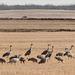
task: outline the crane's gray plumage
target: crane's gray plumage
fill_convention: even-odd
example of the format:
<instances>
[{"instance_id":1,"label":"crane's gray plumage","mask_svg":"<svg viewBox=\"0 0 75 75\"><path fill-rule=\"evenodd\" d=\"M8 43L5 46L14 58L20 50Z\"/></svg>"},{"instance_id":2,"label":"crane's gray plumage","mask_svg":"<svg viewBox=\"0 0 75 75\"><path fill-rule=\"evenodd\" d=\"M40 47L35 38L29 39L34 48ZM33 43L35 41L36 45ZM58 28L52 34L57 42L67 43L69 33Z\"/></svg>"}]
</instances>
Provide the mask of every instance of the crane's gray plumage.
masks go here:
<instances>
[{"instance_id":1,"label":"crane's gray plumage","mask_svg":"<svg viewBox=\"0 0 75 75\"><path fill-rule=\"evenodd\" d=\"M67 53L71 53L72 50L72 46L73 48L74 46L73 44L70 49L71 50L65 51L65 52L64 56L69 54Z\"/></svg>"},{"instance_id":2,"label":"crane's gray plumage","mask_svg":"<svg viewBox=\"0 0 75 75\"><path fill-rule=\"evenodd\" d=\"M50 44L48 44L48 49L46 50L41 53L42 55L46 55L49 51L50 47L49 49Z\"/></svg>"},{"instance_id":3,"label":"crane's gray plumage","mask_svg":"<svg viewBox=\"0 0 75 75\"><path fill-rule=\"evenodd\" d=\"M26 56L31 54L32 46L34 44L31 44L30 49L25 53L25 57Z\"/></svg>"},{"instance_id":4,"label":"crane's gray plumage","mask_svg":"<svg viewBox=\"0 0 75 75\"><path fill-rule=\"evenodd\" d=\"M52 46L52 51L51 52L47 52L49 53L44 57L49 57L50 58L52 56L54 46Z\"/></svg>"},{"instance_id":5,"label":"crane's gray plumage","mask_svg":"<svg viewBox=\"0 0 75 75\"><path fill-rule=\"evenodd\" d=\"M23 57L25 56L20 56L20 60L19 60L22 64L22 62L25 63L25 62L28 58Z\"/></svg>"},{"instance_id":6,"label":"crane's gray plumage","mask_svg":"<svg viewBox=\"0 0 75 75\"><path fill-rule=\"evenodd\" d=\"M10 57L9 60L14 59L12 58L17 58L22 55L20 55L19 53L19 55L15 55Z\"/></svg>"},{"instance_id":7,"label":"crane's gray plumage","mask_svg":"<svg viewBox=\"0 0 75 75\"><path fill-rule=\"evenodd\" d=\"M20 58L13 58L7 63L14 63L18 62Z\"/></svg>"},{"instance_id":8,"label":"crane's gray plumage","mask_svg":"<svg viewBox=\"0 0 75 75\"><path fill-rule=\"evenodd\" d=\"M68 58L75 58L73 54L72 53L68 53L67 57L68 55Z\"/></svg>"},{"instance_id":9,"label":"crane's gray plumage","mask_svg":"<svg viewBox=\"0 0 75 75\"><path fill-rule=\"evenodd\" d=\"M55 56L55 60L56 58L60 63L60 60L63 64L63 57L59 56Z\"/></svg>"},{"instance_id":10,"label":"crane's gray plumage","mask_svg":"<svg viewBox=\"0 0 75 75\"><path fill-rule=\"evenodd\" d=\"M3 53L3 57L7 57L6 56L8 57L11 53L12 49L12 45L10 45L10 51L5 53L4 55Z\"/></svg>"},{"instance_id":11,"label":"crane's gray plumage","mask_svg":"<svg viewBox=\"0 0 75 75\"><path fill-rule=\"evenodd\" d=\"M48 57L46 57L42 59L38 62L39 64L46 63L48 59Z\"/></svg>"},{"instance_id":12,"label":"crane's gray plumage","mask_svg":"<svg viewBox=\"0 0 75 75\"><path fill-rule=\"evenodd\" d=\"M64 56L65 52L59 52L55 55L58 56ZM65 50L67 49L66 47Z\"/></svg>"},{"instance_id":13,"label":"crane's gray plumage","mask_svg":"<svg viewBox=\"0 0 75 75\"><path fill-rule=\"evenodd\" d=\"M0 63L6 63L6 60L2 58L0 58Z\"/></svg>"},{"instance_id":14,"label":"crane's gray plumage","mask_svg":"<svg viewBox=\"0 0 75 75\"><path fill-rule=\"evenodd\" d=\"M19 61L20 60L20 56L22 55L15 55L15 57L11 59L10 59L8 63L15 63ZM17 57L16 58L16 56L17 56Z\"/></svg>"},{"instance_id":15,"label":"crane's gray plumage","mask_svg":"<svg viewBox=\"0 0 75 75\"><path fill-rule=\"evenodd\" d=\"M32 61L37 63L39 61L37 59L32 57L33 58L28 58L28 61Z\"/></svg>"},{"instance_id":16,"label":"crane's gray plumage","mask_svg":"<svg viewBox=\"0 0 75 75\"><path fill-rule=\"evenodd\" d=\"M37 58L42 59L46 57L43 55L37 55Z\"/></svg>"}]
</instances>

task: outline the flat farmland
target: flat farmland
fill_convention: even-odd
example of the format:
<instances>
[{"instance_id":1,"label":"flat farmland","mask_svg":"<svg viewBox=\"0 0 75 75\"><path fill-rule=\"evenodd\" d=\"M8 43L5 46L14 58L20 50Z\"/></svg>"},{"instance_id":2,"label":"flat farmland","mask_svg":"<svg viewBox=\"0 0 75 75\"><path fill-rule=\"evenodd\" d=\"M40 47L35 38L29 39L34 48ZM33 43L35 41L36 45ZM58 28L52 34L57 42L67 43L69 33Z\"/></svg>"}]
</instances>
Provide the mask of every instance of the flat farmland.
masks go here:
<instances>
[{"instance_id":1,"label":"flat farmland","mask_svg":"<svg viewBox=\"0 0 75 75\"><path fill-rule=\"evenodd\" d=\"M0 20L0 29L8 29L6 30L11 29L68 29L75 30L75 20Z\"/></svg>"},{"instance_id":2,"label":"flat farmland","mask_svg":"<svg viewBox=\"0 0 75 75\"><path fill-rule=\"evenodd\" d=\"M0 10L0 18L22 18L23 16L27 16L29 18L75 18L75 10L51 10L37 9L32 9L30 10Z\"/></svg>"},{"instance_id":3,"label":"flat farmland","mask_svg":"<svg viewBox=\"0 0 75 75\"><path fill-rule=\"evenodd\" d=\"M26 75L24 74L29 75L57 75L55 74L60 75L74 75L75 73L75 58L73 59L68 59L68 57L64 56L66 57L62 57L64 58L64 63L58 63L58 61L54 58L56 53L60 51L65 51L65 47L67 47L69 50L71 45L75 45L75 32L8 32L10 33L6 32L0 32L0 59L4 53L10 50L9 46L12 45L12 52L10 56L17 55L15 54L20 54L24 56L25 52L29 49L31 43L33 43L34 44L32 48L32 52L30 56L28 57L35 57L35 59L37 55L42 53L43 51L47 49L48 46L46 45L51 44L51 46L55 46L54 47L54 51L52 56L50 60L44 64L40 64L27 61L26 62L25 64L21 64L18 62L15 64L1 64L0 62L0 74L3 75ZM75 56L75 47L73 47L72 52ZM4 60L5 58L8 63L8 60L5 56ZM51 48L53 47L50 47L50 52L51 50ZM39 62L39 59L38 60Z\"/></svg>"},{"instance_id":4,"label":"flat farmland","mask_svg":"<svg viewBox=\"0 0 75 75\"><path fill-rule=\"evenodd\" d=\"M64 60L64 63L58 63L58 61L54 58L57 52L61 51L65 51L66 46L68 49L69 50L71 46L71 45L75 45L75 32L72 31L66 32L57 32L43 31L39 31L39 30L43 29L44 30L53 30L68 29L73 30L75 31L75 20L0 20L0 58L3 58L2 55L6 52L10 50L10 45L12 45L12 52L10 56L11 56L15 55L20 54L24 56L25 52L30 48L30 44L33 43L31 55L26 57L30 58L31 57L35 57L35 58L45 50L48 48L48 44L51 44L50 51L52 50L52 46L54 46L54 51L52 56L50 60L44 64L42 64L34 63L30 61L26 61L25 64L18 62L15 64L1 64L0 62L0 74L3 75L57 75L75 75L75 58L70 59L69 60L67 56L63 56ZM29 18L75 18L75 10L0 10L0 18L22 18L23 16L27 16ZM38 29L38 32L30 32L32 31L25 32L17 31L11 32L11 30L28 30L26 29L30 30L34 30L33 29L37 30ZM75 47L73 47L72 52L75 57ZM8 58L4 57L4 59L8 62L9 60ZM39 58L38 61L40 61Z\"/></svg>"}]
</instances>

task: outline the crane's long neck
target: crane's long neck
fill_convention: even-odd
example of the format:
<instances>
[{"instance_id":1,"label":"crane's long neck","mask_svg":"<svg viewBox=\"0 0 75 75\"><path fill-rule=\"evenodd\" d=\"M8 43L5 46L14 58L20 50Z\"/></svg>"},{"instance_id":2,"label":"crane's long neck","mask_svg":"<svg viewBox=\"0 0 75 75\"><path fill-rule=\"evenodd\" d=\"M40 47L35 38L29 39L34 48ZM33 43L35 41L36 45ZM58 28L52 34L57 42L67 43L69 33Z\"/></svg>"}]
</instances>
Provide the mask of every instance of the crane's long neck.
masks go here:
<instances>
[{"instance_id":1,"label":"crane's long neck","mask_svg":"<svg viewBox=\"0 0 75 75\"><path fill-rule=\"evenodd\" d=\"M70 49L71 51L72 49L72 45Z\"/></svg>"},{"instance_id":2,"label":"crane's long neck","mask_svg":"<svg viewBox=\"0 0 75 75\"><path fill-rule=\"evenodd\" d=\"M48 46L48 52L50 50L50 46Z\"/></svg>"},{"instance_id":3,"label":"crane's long neck","mask_svg":"<svg viewBox=\"0 0 75 75\"><path fill-rule=\"evenodd\" d=\"M52 47L52 51L50 52L53 52L53 48L55 47Z\"/></svg>"},{"instance_id":4,"label":"crane's long neck","mask_svg":"<svg viewBox=\"0 0 75 75\"><path fill-rule=\"evenodd\" d=\"M10 54L12 50L12 47L10 47Z\"/></svg>"},{"instance_id":5,"label":"crane's long neck","mask_svg":"<svg viewBox=\"0 0 75 75\"><path fill-rule=\"evenodd\" d=\"M70 51L72 51L72 47L71 45Z\"/></svg>"},{"instance_id":6,"label":"crane's long neck","mask_svg":"<svg viewBox=\"0 0 75 75\"><path fill-rule=\"evenodd\" d=\"M32 44L30 47L31 51L32 49Z\"/></svg>"}]
</instances>

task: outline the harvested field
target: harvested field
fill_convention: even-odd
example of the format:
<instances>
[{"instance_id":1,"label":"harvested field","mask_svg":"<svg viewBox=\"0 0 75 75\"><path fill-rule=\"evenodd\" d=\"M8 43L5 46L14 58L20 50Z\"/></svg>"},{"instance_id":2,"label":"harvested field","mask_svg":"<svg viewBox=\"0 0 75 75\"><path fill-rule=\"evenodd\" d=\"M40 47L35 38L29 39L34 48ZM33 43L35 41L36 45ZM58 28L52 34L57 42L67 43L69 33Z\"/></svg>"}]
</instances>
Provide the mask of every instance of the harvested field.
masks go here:
<instances>
[{"instance_id":1,"label":"harvested field","mask_svg":"<svg viewBox=\"0 0 75 75\"><path fill-rule=\"evenodd\" d=\"M44 31L48 32L53 31L71 31L69 30L75 31L75 20L0 20L0 33L2 31L3 32L7 32L5 31L10 32L10 31L13 32L22 32L20 31L25 32L29 32L34 31L32 32L39 31Z\"/></svg>"},{"instance_id":2,"label":"harvested field","mask_svg":"<svg viewBox=\"0 0 75 75\"><path fill-rule=\"evenodd\" d=\"M68 59L68 57L63 57L64 59L64 63L58 63L58 61L54 58L56 53L60 51L65 51L65 47L67 47L69 50L71 45L75 45L75 32L71 32L74 31L75 31L75 20L0 20L0 58L2 58L2 55L10 49L9 46L12 45L12 52L10 56L12 56L18 54L24 55L26 51L30 48L30 44L32 43L34 44L32 48L32 52L30 56L27 57L35 57L40 54L45 50L46 50L48 46L46 45L51 44L53 47L54 45L54 51L52 56L50 60L44 64L40 64L27 61L26 62L25 64L20 64L20 62L18 62L15 64L1 64L0 62L0 74L3 75L57 75L74 75L75 73L75 66L74 61L75 63L75 58L73 59ZM42 10L1 10L0 13L0 18L22 18L23 16L27 16L27 18L75 18L75 10ZM73 47L72 52L75 56L75 47ZM56 32L58 31L72 31L70 32ZM8 63L8 60L5 56L4 58ZM51 32L52 31L54 32ZM39 59L38 60L39 62Z\"/></svg>"},{"instance_id":3,"label":"harvested field","mask_svg":"<svg viewBox=\"0 0 75 75\"><path fill-rule=\"evenodd\" d=\"M75 18L75 10L51 10L37 9L32 9L30 10L0 10L0 18L22 18L23 16L27 16L29 18Z\"/></svg>"},{"instance_id":4,"label":"harvested field","mask_svg":"<svg viewBox=\"0 0 75 75\"><path fill-rule=\"evenodd\" d=\"M15 32L17 33L12 32L6 33L8 32L3 33L5 32L0 32L0 57L2 57L2 56L5 52L9 51L9 45L12 44L13 48L11 56L16 54L20 54L24 55L24 54L29 48L31 43L33 43L34 44L32 48L32 52L30 56L28 57L35 57L42 52L47 49L47 46L49 43L54 46L54 52L51 58L47 63L43 64L39 64L31 62L26 61L26 63L24 64L20 64L19 62L15 64L1 64L0 62L0 74L3 75L26 75L24 74L29 75L57 75L55 74L60 75L74 75L75 73L75 59L68 59L66 56L62 58L64 58L64 63L58 63L58 61L54 59L55 54L60 51L64 51L65 47L69 48L70 50L70 47L72 44L75 45L75 32ZM75 47L73 47L72 52L75 56ZM5 59L8 61L8 60L6 57Z\"/></svg>"}]
</instances>

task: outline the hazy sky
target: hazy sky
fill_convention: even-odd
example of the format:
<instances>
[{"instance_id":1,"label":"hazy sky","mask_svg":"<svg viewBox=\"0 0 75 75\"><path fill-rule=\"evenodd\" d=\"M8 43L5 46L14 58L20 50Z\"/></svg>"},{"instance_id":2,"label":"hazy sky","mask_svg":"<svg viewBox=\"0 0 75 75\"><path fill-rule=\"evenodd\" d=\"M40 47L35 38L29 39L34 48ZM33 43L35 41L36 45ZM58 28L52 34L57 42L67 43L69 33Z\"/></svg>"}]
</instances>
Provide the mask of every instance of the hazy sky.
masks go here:
<instances>
[{"instance_id":1,"label":"hazy sky","mask_svg":"<svg viewBox=\"0 0 75 75\"><path fill-rule=\"evenodd\" d=\"M58 5L64 5L69 4L67 5L75 4L75 0L0 0L0 4L4 4L13 5L19 4L19 5L32 4L36 4L43 5L47 4Z\"/></svg>"}]
</instances>

